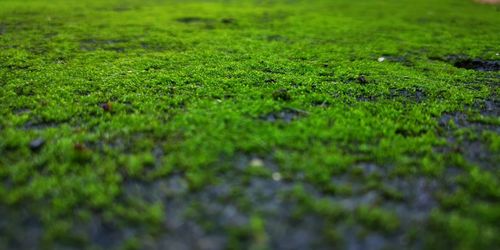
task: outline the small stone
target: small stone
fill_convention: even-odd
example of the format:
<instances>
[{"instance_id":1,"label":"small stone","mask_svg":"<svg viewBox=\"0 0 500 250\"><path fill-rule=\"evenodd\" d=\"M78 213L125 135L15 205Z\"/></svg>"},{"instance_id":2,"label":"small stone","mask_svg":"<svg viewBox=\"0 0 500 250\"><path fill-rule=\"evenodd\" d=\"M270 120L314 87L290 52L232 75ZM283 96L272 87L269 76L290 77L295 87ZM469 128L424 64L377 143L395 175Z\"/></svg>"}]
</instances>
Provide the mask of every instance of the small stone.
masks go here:
<instances>
[{"instance_id":1,"label":"small stone","mask_svg":"<svg viewBox=\"0 0 500 250\"><path fill-rule=\"evenodd\" d=\"M38 151L42 148L45 143L45 142L42 138L38 138L30 142L29 146L32 151Z\"/></svg>"},{"instance_id":2,"label":"small stone","mask_svg":"<svg viewBox=\"0 0 500 250\"><path fill-rule=\"evenodd\" d=\"M385 61L385 57L380 57L376 60L378 60L378 62L382 62Z\"/></svg>"},{"instance_id":3,"label":"small stone","mask_svg":"<svg viewBox=\"0 0 500 250\"><path fill-rule=\"evenodd\" d=\"M252 167L262 167L264 166L264 162L260 159L258 158L254 158L250 161L249 166Z\"/></svg>"},{"instance_id":4,"label":"small stone","mask_svg":"<svg viewBox=\"0 0 500 250\"><path fill-rule=\"evenodd\" d=\"M453 65L458 68L462 68L470 70L483 71L499 71L500 69L500 61L494 61L496 60L490 61L479 59L463 59L461 60L455 61Z\"/></svg>"},{"instance_id":5,"label":"small stone","mask_svg":"<svg viewBox=\"0 0 500 250\"><path fill-rule=\"evenodd\" d=\"M282 177L282 176L279 172L275 172L272 174L272 178L273 180L279 182L277 181L281 181Z\"/></svg>"}]
</instances>

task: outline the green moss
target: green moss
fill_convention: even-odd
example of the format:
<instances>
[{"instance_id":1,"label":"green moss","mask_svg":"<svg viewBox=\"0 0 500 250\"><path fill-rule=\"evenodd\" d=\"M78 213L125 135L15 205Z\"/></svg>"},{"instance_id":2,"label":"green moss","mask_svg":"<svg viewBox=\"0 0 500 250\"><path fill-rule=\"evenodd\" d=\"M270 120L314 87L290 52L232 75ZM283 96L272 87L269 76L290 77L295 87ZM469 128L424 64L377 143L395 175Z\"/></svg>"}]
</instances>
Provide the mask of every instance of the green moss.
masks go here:
<instances>
[{"instance_id":1,"label":"green moss","mask_svg":"<svg viewBox=\"0 0 500 250\"><path fill-rule=\"evenodd\" d=\"M290 1L157 1L151 0L23 1L5 0L0 4L0 214L15 213L19 207L37 209L22 212L40 221L39 225L19 215L0 226L0 248L13 248L17 232L6 234L12 225L19 225L28 234L31 227L44 229L35 244L53 248L61 244L103 248L139 248L169 235L167 209L182 210L180 217L201 218L195 222L229 237L228 246L259 249L277 245L275 237L269 231L272 215L259 212L267 206L286 211L284 220L300 221L309 216L324 219L334 227L326 229L316 222L318 233L336 242L345 235L341 228L351 220L368 228L371 233L400 231L427 242L428 248L441 248L451 241L457 249L494 247L499 230L498 221L500 140L498 133L498 71L481 71L457 67L460 60L479 59L498 64L500 36L498 6L482 5L469 0L357 1L340 0ZM136 227L133 240L127 243L119 235L109 247L88 236L90 230L78 222L76 210L86 215L88 225L97 217L116 224L120 233ZM249 225L230 229L203 215L204 207L191 204L212 201L223 207L231 205L242 211ZM408 194L428 192L431 202L423 204L425 221L432 210L431 227L414 232L407 226L410 216L397 214L392 204L412 205L421 201ZM239 159L254 155L265 156L273 161L261 166L241 166ZM259 195L250 192L252 180L261 180L265 190L272 194L272 201L261 201ZM367 193L377 194L377 204L368 204L358 196ZM415 185L422 176L437 183L434 188ZM227 197L209 188L229 182ZM342 198L355 202L353 216L343 204ZM188 184L189 190L177 190L175 177ZM283 197L294 206L288 211L281 202ZM276 181L270 177L277 171L283 177ZM141 190L130 190L131 183L137 182ZM433 232L447 231L432 238ZM165 197L164 193L181 193ZM398 179L407 185L398 186Z\"/></svg>"},{"instance_id":2,"label":"green moss","mask_svg":"<svg viewBox=\"0 0 500 250\"><path fill-rule=\"evenodd\" d=\"M364 206L362 206L357 209L356 214L357 219L363 224L369 228L381 230L385 232L391 232L398 229L400 224L398 219L395 215L384 210L383 209Z\"/></svg>"},{"instance_id":3,"label":"green moss","mask_svg":"<svg viewBox=\"0 0 500 250\"><path fill-rule=\"evenodd\" d=\"M432 247L439 248L444 242L448 247L452 247L458 249L469 249L478 246L487 249L494 249L498 243L498 238L495 236L499 234L495 228L485 225L466 217L464 217L454 213L446 215L439 213L434 213L431 221L436 229L441 231L432 237L436 241L430 241L436 244ZM439 240L439 237L443 237L448 240Z\"/></svg>"}]
</instances>

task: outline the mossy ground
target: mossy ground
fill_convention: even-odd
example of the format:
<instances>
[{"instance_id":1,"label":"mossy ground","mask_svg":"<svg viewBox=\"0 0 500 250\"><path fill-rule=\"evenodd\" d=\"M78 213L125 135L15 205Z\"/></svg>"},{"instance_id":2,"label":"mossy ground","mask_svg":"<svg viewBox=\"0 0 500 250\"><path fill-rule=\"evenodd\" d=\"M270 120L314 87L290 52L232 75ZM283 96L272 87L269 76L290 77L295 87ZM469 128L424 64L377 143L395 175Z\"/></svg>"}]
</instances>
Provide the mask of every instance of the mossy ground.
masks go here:
<instances>
[{"instance_id":1,"label":"mossy ground","mask_svg":"<svg viewBox=\"0 0 500 250\"><path fill-rule=\"evenodd\" d=\"M493 249L500 245L500 147L499 88L500 18L499 7L465 0L309 1L100 1L26 1L2 0L0 6L0 249L60 248L219 249L325 249L338 248L361 249L401 248L426 249Z\"/></svg>"}]
</instances>

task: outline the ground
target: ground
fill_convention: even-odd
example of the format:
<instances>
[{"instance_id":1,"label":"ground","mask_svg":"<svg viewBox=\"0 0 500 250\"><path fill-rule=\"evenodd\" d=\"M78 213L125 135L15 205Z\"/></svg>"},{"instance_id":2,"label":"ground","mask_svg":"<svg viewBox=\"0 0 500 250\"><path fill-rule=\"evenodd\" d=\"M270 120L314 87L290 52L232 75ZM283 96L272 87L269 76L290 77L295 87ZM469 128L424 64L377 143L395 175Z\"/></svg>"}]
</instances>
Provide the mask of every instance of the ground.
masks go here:
<instances>
[{"instance_id":1,"label":"ground","mask_svg":"<svg viewBox=\"0 0 500 250\"><path fill-rule=\"evenodd\" d=\"M494 249L500 245L500 98L500 6L465 0L308 1L294 0L186 1L134 0L120 1L4 0L0 2L0 231L0 249L436 249Z\"/></svg>"}]
</instances>

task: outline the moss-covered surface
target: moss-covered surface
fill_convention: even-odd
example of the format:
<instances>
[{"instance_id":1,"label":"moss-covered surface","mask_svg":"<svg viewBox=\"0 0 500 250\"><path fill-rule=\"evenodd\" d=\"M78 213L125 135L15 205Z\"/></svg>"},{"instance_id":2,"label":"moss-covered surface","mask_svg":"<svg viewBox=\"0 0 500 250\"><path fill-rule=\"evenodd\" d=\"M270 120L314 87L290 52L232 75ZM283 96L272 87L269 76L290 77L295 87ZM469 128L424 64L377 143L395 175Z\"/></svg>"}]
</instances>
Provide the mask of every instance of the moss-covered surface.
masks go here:
<instances>
[{"instance_id":1,"label":"moss-covered surface","mask_svg":"<svg viewBox=\"0 0 500 250\"><path fill-rule=\"evenodd\" d=\"M500 7L466 0L264 1L101 1L30 1L2 0L0 8L0 249L60 248L125 249L325 249L338 248L361 249L493 249L500 245L500 93Z\"/></svg>"}]
</instances>

